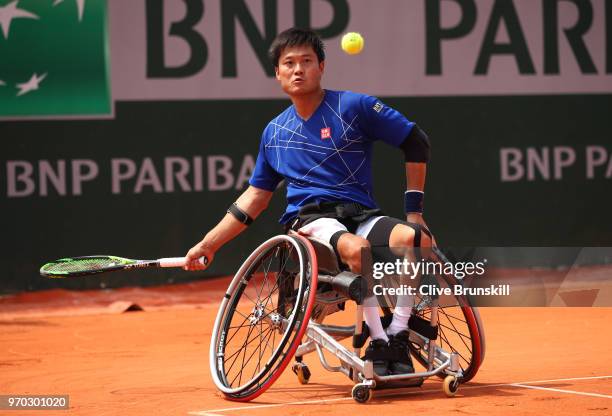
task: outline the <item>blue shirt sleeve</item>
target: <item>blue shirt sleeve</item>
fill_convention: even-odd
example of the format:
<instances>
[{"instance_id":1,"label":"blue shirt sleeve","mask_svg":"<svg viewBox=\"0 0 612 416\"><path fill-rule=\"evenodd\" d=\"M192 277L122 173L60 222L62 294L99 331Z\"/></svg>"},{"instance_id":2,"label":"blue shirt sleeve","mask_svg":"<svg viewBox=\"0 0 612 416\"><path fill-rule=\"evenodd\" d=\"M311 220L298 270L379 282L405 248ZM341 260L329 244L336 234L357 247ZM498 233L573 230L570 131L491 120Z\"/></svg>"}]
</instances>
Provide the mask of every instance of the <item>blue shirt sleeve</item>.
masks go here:
<instances>
[{"instance_id":1,"label":"blue shirt sleeve","mask_svg":"<svg viewBox=\"0 0 612 416\"><path fill-rule=\"evenodd\" d=\"M360 99L360 109L361 113L360 118L363 118L364 122L361 127L371 140L381 140L393 146L398 147L402 144L412 129L415 123L410 121L398 111L384 104L378 98L366 95L362 95Z\"/></svg>"},{"instance_id":2,"label":"blue shirt sleeve","mask_svg":"<svg viewBox=\"0 0 612 416\"><path fill-rule=\"evenodd\" d=\"M249 181L249 184L257 188L258 188L273 192L283 179L281 175L273 169L266 156L265 148L267 128L262 135L258 154L253 173Z\"/></svg>"}]
</instances>

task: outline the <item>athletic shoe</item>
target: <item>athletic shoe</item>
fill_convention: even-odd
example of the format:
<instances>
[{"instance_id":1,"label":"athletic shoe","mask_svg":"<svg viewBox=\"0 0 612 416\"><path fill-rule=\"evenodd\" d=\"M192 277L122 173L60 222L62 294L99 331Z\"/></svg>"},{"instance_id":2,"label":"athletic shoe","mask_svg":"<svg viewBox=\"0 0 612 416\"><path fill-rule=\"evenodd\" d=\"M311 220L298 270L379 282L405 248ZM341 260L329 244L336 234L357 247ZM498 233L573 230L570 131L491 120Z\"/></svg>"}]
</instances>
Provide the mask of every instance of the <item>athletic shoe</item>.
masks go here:
<instances>
[{"instance_id":1,"label":"athletic shoe","mask_svg":"<svg viewBox=\"0 0 612 416\"><path fill-rule=\"evenodd\" d=\"M399 374L404 374L413 373L414 369L410 355L409 346L409 330L405 330L393 335L389 335L389 352L393 358L389 364L389 372L394 375Z\"/></svg>"},{"instance_id":2,"label":"athletic shoe","mask_svg":"<svg viewBox=\"0 0 612 416\"><path fill-rule=\"evenodd\" d=\"M382 376L388 375L388 367L389 363L388 359L389 355L389 348L388 344L385 340L381 339L374 339L370 341L369 345L366 349L364 359L367 360L371 360L373 363L374 371L377 375Z\"/></svg>"}]
</instances>

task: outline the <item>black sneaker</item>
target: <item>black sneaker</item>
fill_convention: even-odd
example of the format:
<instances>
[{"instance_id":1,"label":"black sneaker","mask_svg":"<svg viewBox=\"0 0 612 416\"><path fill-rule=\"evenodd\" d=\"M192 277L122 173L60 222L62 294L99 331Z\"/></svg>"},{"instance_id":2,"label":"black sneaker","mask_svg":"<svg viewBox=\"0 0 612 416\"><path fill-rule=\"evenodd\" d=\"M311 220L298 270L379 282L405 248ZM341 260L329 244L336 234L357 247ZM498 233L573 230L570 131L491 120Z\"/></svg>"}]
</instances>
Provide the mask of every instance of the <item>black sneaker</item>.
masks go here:
<instances>
[{"instance_id":1,"label":"black sneaker","mask_svg":"<svg viewBox=\"0 0 612 416\"><path fill-rule=\"evenodd\" d=\"M371 360L373 363L374 371L377 375L382 376L388 375L388 366L389 348L388 344L385 340L381 339L375 339L370 341L369 346L366 348L365 353L364 360Z\"/></svg>"},{"instance_id":2,"label":"black sneaker","mask_svg":"<svg viewBox=\"0 0 612 416\"><path fill-rule=\"evenodd\" d=\"M389 352L392 358L389 364L389 371L391 375L413 373L414 369L410 355L409 346L409 330L405 330L393 335L389 335Z\"/></svg>"}]
</instances>

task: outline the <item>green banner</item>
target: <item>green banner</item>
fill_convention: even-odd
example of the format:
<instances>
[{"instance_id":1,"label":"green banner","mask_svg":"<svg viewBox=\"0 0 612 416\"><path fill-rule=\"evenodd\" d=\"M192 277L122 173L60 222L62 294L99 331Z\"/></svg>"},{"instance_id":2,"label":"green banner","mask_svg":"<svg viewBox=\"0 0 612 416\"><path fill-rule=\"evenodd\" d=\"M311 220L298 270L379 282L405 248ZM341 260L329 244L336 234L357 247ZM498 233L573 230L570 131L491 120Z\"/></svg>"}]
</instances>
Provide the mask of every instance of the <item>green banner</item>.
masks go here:
<instances>
[{"instance_id":1,"label":"green banner","mask_svg":"<svg viewBox=\"0 0 612 416\"><path fill-rule=\"evenodd\" d=\"M0 293L49 288L88 288L155 284L235 273L248 254L264 240L283 231L277 221L286 206L285 188L279 189L265 212L241 235L219 250L210 268L201 274L172 270L106 274L79 279L42 279L37 272L43 263L62 257L103 254L142 259L181 256L224 216L228 206L245 190L257 154L261 132L267 122L289 105L289 100L117 102L115 120L52 120L0 123L0 192L0 263L5 266L0 277ZM558 96L397 98L382 99L419 123L431 138L432 158L427 171L425 217L440 246L559 247L612 246L612 191L612 157L610 113L612 96L608 95ZM374 146L373 167L375 198L388 215L402 218L405 183L404 155L397 149L379 142ZM559 261L543 263L543 257L527 251L512 259L512 266L559 267Z\"/></svg>"},{"instance_id":2,"label":"green banner","mask_svg":"<svg viewBox=\"0 0 612 416\"><path fill-rule=\"evenodd\" d=\"M0 118L18 118L34 116L63 117L112 115L112 101L110 95L110 79L107 24L107 0L0 0L0 81Z\"/></svg>"}]
</instances>

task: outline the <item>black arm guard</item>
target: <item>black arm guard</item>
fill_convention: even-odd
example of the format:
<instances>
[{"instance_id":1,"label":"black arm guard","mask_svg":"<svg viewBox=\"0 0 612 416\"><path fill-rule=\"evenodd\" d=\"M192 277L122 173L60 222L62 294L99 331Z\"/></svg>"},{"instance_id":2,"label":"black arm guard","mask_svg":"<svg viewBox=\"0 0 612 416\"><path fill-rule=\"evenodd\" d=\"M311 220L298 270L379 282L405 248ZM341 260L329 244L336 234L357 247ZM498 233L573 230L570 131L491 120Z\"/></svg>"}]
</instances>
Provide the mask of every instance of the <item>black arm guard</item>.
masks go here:
<instances>
[{"instance_id":1,"label":"black arm guard","mask_svg":"<svg viewBox=\"0 0 612 416\"><path fill-rule=\"evenodd\" d=\"M429 162L430 156L430 143L427 135L419 126L415 124L410 133L400 146L400 147L404 152L406 162L425 163Z\"/></svg>"},{"instance_id":2,"label":"black arm guard","mask_svg":"<svg viewBox=\"0 0 612 416\"><path fill-rule=\"evenodd\" d=\"M236 203L234 203L228 208L227 212L231 214L240 222L247 226L249 226L253 221L253 219L244 211L238 207Z\"/></svg>"}]
</instances>

